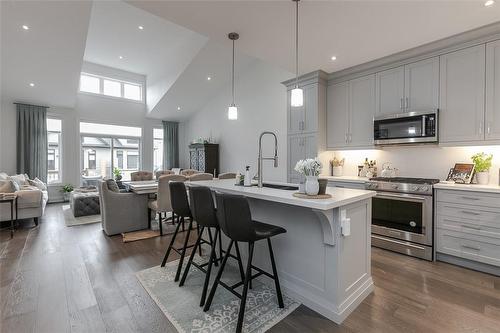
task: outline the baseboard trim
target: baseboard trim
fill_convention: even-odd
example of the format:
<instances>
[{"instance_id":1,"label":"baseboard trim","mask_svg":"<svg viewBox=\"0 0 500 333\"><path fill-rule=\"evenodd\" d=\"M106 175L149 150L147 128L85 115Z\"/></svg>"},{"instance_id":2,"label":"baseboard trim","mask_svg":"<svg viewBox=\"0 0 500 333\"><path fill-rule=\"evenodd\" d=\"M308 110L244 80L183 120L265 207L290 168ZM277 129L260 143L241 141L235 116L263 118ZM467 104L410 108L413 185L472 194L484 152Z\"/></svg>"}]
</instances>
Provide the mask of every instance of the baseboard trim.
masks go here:
<instances>
[{"instance_id":1,"label":"baseboard trim","mask_svg":"<svg viewBox=\"0 0 500 333\"><path fill-rule=\"evenodd\" d=\"M436 253L436 260L467 268L470 269L498 276L500 276L500 267L493 266L491 265L478 262L441 253Z\"/></svg>"}]
</instances>

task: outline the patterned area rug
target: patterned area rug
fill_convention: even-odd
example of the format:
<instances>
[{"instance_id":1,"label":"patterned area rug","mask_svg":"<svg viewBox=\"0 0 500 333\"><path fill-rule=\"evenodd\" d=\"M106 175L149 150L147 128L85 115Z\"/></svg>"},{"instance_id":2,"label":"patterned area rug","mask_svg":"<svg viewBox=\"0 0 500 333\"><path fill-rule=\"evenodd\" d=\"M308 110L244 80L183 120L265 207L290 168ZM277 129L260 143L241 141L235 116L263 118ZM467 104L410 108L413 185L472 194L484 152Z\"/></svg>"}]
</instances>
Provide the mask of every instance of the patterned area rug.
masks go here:
<instances>
[{"instance_id":1,"label":"patterned area rug","mask_svg":"<svg viewBox=\"0 0 500 333\"><path fill-rule=\"evenodd\" d=\"M78 217L74 217L74 216L70 207L70 205L63 205L62 208L64 217L65 225L69 227L79 225L89 224L101 222L101 214L95 215L84 216Z\"/></svg>"},{"instance_id":2,"label":"patterned area rug","mask_svg":"<svg viewBox=\"0 0 500 333\"><path fill-rule=\"evenodd\" d=\"M236 328L240 300L221 286L218 287L210 309L206 314L199 305L205 275L193 266L183 287L179 287L178 283L174 281L178 260L167 263L164 268L157 266L136 273L138 279L169 320L180 333L188 332L193 333L213 333L234 332ZM253 289L249 290L247 299L243 332L265 332L280 321L297 308L301 304L286 295L283 295L285 308L281 309L278 307L276 294L274 289L259 281L253 280ZM239 281L239 274L237 269L228 263L224 272L222 280L231 284ZM210 289L218 268L213 266L213 272L209 287ZM205 260L198 257L197 262Z\"/></svg>"}]
</instances>

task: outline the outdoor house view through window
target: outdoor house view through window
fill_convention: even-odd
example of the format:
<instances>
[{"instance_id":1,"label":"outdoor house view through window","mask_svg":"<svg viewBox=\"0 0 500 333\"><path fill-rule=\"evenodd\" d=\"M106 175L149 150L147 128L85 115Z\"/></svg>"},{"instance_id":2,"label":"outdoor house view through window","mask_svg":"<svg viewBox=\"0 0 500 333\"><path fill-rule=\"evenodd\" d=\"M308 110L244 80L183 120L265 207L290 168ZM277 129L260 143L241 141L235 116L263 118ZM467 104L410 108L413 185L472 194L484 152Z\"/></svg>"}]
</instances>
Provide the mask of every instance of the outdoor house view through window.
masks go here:
<instances>
[{"instance_id":1,"label":"outdoor house view through window","mask_svg":"<svg viewBox=\"0 0 500 333\"><path fill-rule=\"evenodd\" d=\"M115 79L108 78L96 75L84 73L81 73L80 82L80 90L81 92L97 94L139 101L143 101L142 92L142 85L138 83L127 82Z\"/></svg>"},{"instance_id":2,"label":"outdoor house view through window","mask_svg":"<svg viewBox=\"0 0 500 333\"><path fill-rule=\"evenodd\" d=\"M62 121L59 119L51 118L47 118L47 137L48 141L47 152L47 180L49 184L52 184L61 182L61 135Z\"/></svg>"},{"instance_id":3,"label":"outdoor house view through window","mask_svg":"<svg viewBox=\"0 0 500 333\"><path fill-rule=\"evenodd\" d=\"M113 177L113 169L117 168L120 169L124 180L130 180L130 174L135 171L139 170L140 164L140 148L142 129L138 127L133 127L80 122L81 144L81 177L83 186L95 186L101 179Z\"/></svg>"},{"instance_id":4,"label":"outdoor house view through window","mask_svg":"<svg viewBox=\"0 0 500 333\"><path fill-rule=\"evenodd\" d=\"M158 171L163 169L163 129L158 128L154 128L153 131L153 154L154 172Z\"/></svg>"}]
</instances>

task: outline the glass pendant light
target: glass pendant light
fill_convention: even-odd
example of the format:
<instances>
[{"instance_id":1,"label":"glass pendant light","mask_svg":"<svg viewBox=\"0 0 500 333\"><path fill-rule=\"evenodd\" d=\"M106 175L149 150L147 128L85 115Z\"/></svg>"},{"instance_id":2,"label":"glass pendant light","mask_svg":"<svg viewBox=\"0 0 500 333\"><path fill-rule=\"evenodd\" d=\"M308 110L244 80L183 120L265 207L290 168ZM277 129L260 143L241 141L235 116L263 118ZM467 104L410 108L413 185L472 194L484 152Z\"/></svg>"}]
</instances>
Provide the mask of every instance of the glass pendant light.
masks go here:
<instances>
[{"instance_id":1,"label":"glass pendant light","mask_svg":"<svg viewBox=\"0 0 500 333\"><path fill-rule=\"evenodd\" d=\"M235 53L235 40L239 39L239 34L233 32L228 34L228 38L232 41L233 45L232 46L232 103L229 105L228 110L228 119L231 120L237 120L238 116L238 110L236 104L235 106L234 89L234 75Z\"/></svg>"},{"instance_id":2,"label":"glass pendant light","mask_svg":"<svg viewBox=\"0 0 500 333\"><path fill-rule=\"evenodd\" d=\"M295 44L295 51L296 79L295 88L291 90L291 106L294 107L299 107L303 106L303 91L298 85L298 23L299 25L298 16L298 10L299 12L298 4L300 0L293 0L296 4L296 22L295 29L296 27L295 36L296 37Z\"/></svg>"}]
</instances>

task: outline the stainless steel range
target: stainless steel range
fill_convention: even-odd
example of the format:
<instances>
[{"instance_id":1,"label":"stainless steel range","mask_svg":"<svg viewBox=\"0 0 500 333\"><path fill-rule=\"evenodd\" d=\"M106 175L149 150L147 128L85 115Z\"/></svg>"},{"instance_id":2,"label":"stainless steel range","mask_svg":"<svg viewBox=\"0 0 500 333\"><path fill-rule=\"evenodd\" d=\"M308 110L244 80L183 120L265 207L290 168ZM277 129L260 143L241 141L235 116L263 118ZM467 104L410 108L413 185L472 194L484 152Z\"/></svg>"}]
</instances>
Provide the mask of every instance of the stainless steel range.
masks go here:
<instances>
[{"instance_id":1,"label":"stainless steel range","mask_svg":"<svg viewBox=\"0 0 500 333\"><path fill-rule=\"evenodd\" d=\"M372 178L366 184L366 189L378 191L372 202L372 245L378 247L432 261L433 257L433 184L438 183L439 179L407 178L398 177L392 178Z\"/></svg>"}]
</instances>

